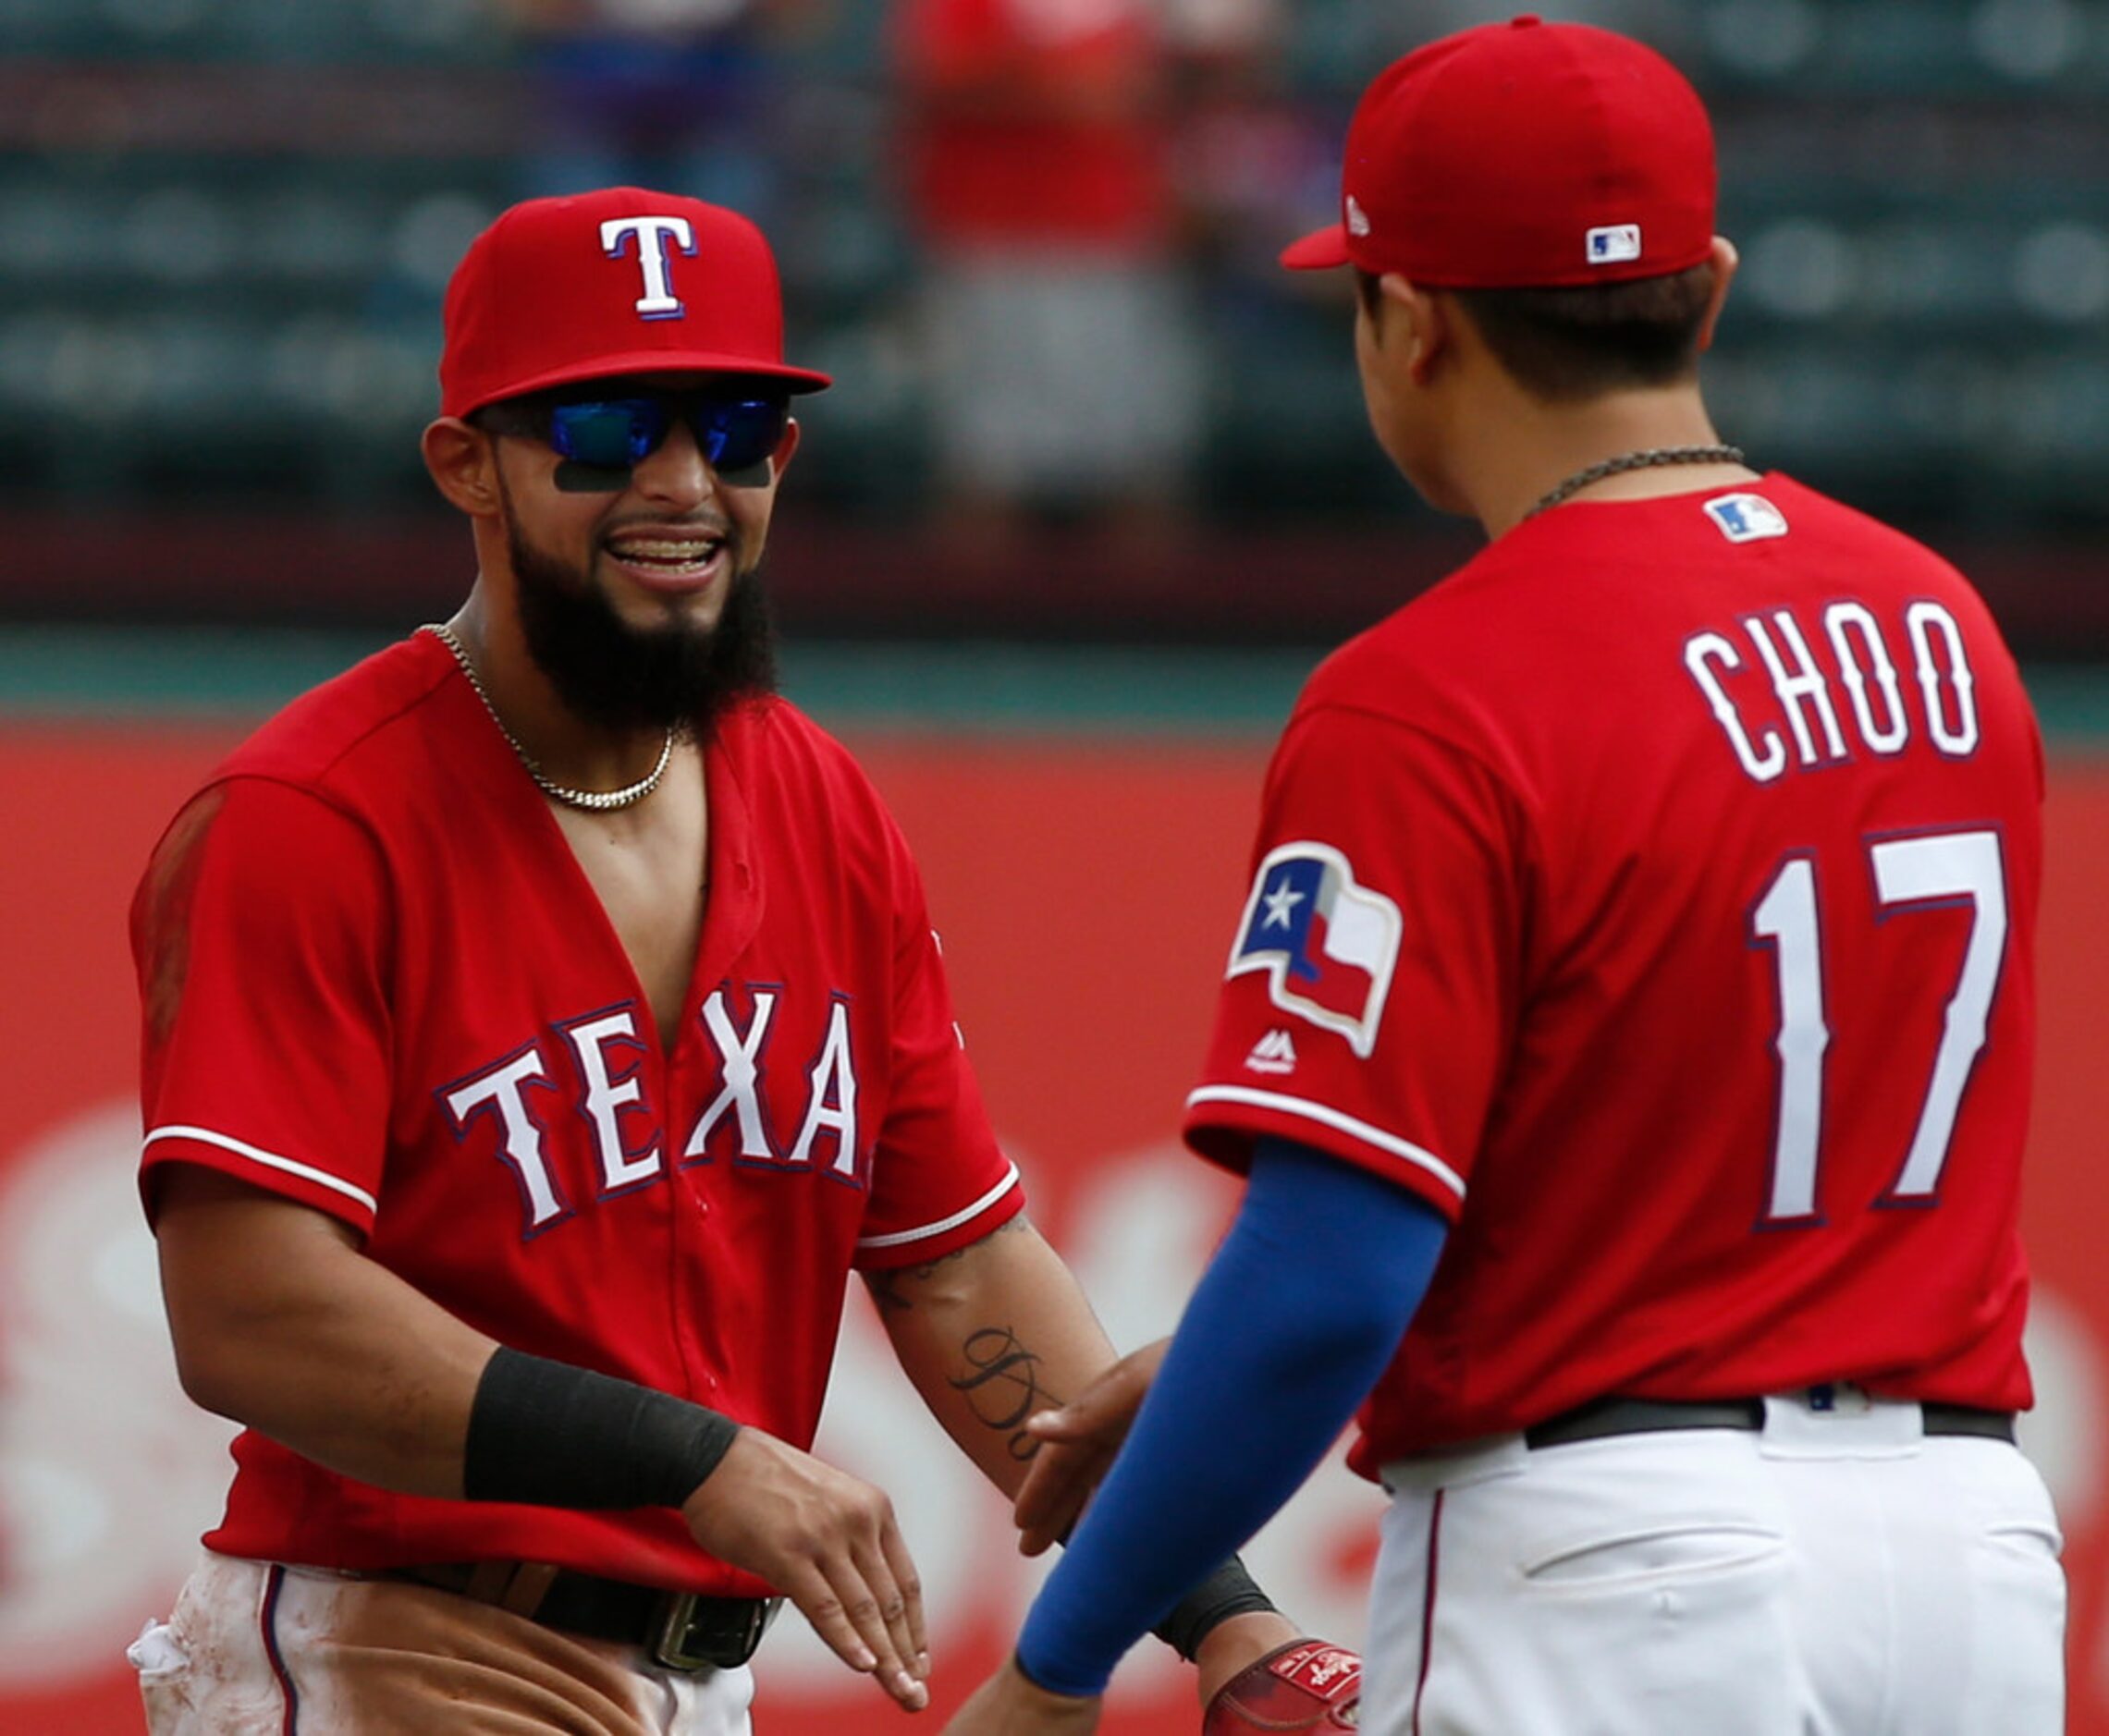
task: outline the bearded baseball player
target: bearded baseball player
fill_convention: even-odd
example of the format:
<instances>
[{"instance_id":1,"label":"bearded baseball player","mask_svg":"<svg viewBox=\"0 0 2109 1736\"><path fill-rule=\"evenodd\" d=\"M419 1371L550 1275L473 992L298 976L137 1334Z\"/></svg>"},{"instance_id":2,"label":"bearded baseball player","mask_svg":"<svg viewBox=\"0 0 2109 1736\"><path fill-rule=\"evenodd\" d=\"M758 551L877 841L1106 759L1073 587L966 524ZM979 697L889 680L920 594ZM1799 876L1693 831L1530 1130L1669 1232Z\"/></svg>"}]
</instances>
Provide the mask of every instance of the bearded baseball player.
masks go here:
<instances>
[{"instance_id":1,"label":"bearded baseball player","mask_svg":"<svg viewBox=\"0 0 2109 1736\"><path fill-rule=\"evenodd\" d=\"M883 1493L810 1456L850 1271L864 1276L905 1372L970 1460L1013 1493L1036 1447L1022 1417L1084 1388L1112 1354L1073 1278L1024 1216L1019 1175L997 1147L959 1039L914 862L874 791L843 751L773 692L757 572L779 480L800 443L790 400L829 382L783 361L778 273L764 237L742 216L685 198L619 189L513 207L470 248L447 297L441 407L423 448L439 491L471 520L480 571L462 608L293 703L231 756L174 819L141 885L132 924L144 1011L142 1180L182 1381L200 1404L243 1423L228 1504L173 1613L131 1648L157 1734L570 1730L606 1736L744 1736L753 1685L747 1662L781 1598L902 1708L926 1705L929 1658L914 1566ZM1242 1705L1241 1669L1297 1636L1233 1562L1203 1572L1160 1632L1200 1666L1204 1697Z\"/></svg>"},{"instance_id":2,"label":"bearded baseball player","mask_svg":"<svg viewBox=\"0 0 2109 1736\"><path fill-rule=\"evenodd\" d=\"M1484 525L1481 554L1321 666L1299 700L1272 764L1209 1057L1184 1128L1200 1155L1250 1174L1245 1200L1149 1387L1153 1352L1053 1418L1020 1509L1030 1548L1061 1527L1147 1386L1133 1432L1034 1608L1008 1666L948 1729L961 1733L1090 1730L1110 1666L1200 1566L1245 1538L1294 1489L1360 1403L1350 1464L1389 1492L1371 1597L1362 1730L1399 1736L2054 1736L2063 1728L2061 1536L2042 1482L2015 1445L2014 1413L2029 1403L2017 1199L2030 1070L2042 755L2016 667L1978 595L1925 548L1720 444L1696 383L1737 257L1714 233L1714 146L1698 97L1663 58L1618 34L1523 18L1448 36L1394 63L1366 92L1348 135L1340 223L1291 247L1286 265L1355 269L1355 360L1378 441L1428 501ZM1285 1690L1309 1664L1294 1648L1275 1665Z\"/></svg>"}]
</instances>

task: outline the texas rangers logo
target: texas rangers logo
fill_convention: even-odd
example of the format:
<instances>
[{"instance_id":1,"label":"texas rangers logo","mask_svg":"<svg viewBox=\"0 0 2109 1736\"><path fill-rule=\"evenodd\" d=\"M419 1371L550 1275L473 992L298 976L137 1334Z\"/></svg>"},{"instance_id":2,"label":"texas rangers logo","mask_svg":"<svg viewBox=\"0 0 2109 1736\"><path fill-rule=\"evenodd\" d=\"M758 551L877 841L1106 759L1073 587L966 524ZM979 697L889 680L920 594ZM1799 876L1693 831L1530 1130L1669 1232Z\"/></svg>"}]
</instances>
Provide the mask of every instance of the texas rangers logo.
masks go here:
<instances>
[{"instance_id":1,"label":"texas rangers logo","mask_svg":"<svg viewBox=\"0 0 2109 1736\"><path fill-rule=\"evenodd\" d=\"M683 318L686 307L672 290L669 245L682 254L694 257L698 250L689 220L675 215L643 215L607 220L601 225L600 242L609 259L622 258L634 239L643 280L644 294L634 302L634 312L644 320Z\"/></svg>"},{"instance_id":2,"label":"texas rangers logo","mask_svg":"<svg viewBox=\"0 0 2109 1736\"><path fill-rule=\"evenodd\" d=\"M1272 1004L1345 1038L1358 1057L1371 1055L1404 931L1400 910L1387 896L1358 885L1350 862L1334 848L1316 842L1302 841L1278 846L1259 865L1226 974L1266 972Z\"/></svg>"}]
</instances>

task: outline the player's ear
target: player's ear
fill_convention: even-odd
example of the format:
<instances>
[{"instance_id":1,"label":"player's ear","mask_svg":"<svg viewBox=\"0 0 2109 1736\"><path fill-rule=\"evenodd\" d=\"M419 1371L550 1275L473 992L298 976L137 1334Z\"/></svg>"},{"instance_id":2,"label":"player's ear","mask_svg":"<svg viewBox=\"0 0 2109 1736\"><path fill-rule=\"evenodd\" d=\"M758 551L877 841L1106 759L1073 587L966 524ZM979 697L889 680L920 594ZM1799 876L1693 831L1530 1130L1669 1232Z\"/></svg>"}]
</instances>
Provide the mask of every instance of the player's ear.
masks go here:
<instances>
[{"instance_id":1,"label":"player's ear","mask_svg":"<svg viewBox=\"0 0 2109 1736\"><path fill-rule=\"evenodd\" d=\"M1426 385L1436 364L1455 341L1453 306L1447 297L1418 286L1399 274L1387 274L1380 281L1380 291L1389 306L1389 323L1396 326L1405 344L1404 367L1416 385Z\"/></svg>"},{"instance_id":2,"label":"player's ear","mask_svg":"<svg viewBox=\"0 0 2109 1736\"><path fill-rule=\"evenodd\" d=\"M443 417L425 427L420 446L428 471L443 496L457 508L472 517L488 517L500 511L501 498L496 471L497 451L492 437L459 418Z\"/></svg>"},{"instance_id":3,"label":"player's ear","mask_svg":"<svg viewBox=\"0 0 2109 1736\"><path fill-rule=\"evenodd\" d=\"M1697 340L1697 349L1702 353L1710 347L1730 284L1739 265L1739 252L1732 241L1716 235L1711 243L1710 261L1713 268L1713 285L1701 321Z\"/></svg>"},{"instance_id":4,"label":"player's ear","mask_svg":"<svg viewBox=\"0 0 2109 1736\"><path fill-rule=\"evenodd\" d=\"M773 472L777 478L780 478L799 446L801 440L801 426L794 418L787 420L783 434L772 457Z\"/></svg>"}]
</instances>

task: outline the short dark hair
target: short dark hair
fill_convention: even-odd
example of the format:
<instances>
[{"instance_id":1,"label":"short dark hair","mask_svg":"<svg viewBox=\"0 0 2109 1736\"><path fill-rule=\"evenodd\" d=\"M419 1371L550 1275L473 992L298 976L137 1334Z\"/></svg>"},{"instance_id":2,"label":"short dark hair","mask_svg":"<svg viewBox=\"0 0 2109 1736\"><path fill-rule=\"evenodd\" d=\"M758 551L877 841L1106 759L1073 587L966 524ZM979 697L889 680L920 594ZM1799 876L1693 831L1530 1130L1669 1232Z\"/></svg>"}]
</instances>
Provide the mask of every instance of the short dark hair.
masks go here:
<instances>
[{"instance_id":1,"label":"short dark hair","mask_svg":"<svg viewBox=\"0 0 2109 1736\"><path fill-rule=\"evenodd\" d=\"M1374 322L1379 315L1381 302L1381 279L1379 275L1355 264L1352 269L1364 312Z\"/></svg>"},{"instance_id":2,"label":"short dark hair","mask_svg":"<svg viewBox=\"0 0 2109 1736\"><path fill-rule=\"evenodd\" d=\"M1696 370L1700 330L1716 279L1710 260L1680 273L1617 284L1546 287L1455 289L1451 291L1503 366L1530 394L1549 402L1576 402L1614 390L1670 385L1691 376ZM1357 287L1366 309L1374 319L1381 300L1380 279L1357 267Z\"/></svg>"},{"instance_id":3,"label":"short dark hair","mask_svg":"<svg viewBox=\"0 0 2109 1736\"><path fill-rule=\"evenodd\" d=\"M541 437L547 434L549 406L535 394L492 401L475 409L463 419L472 426L488 434Z\"/></svg>"},{"instance_id":4,"label":"short dark hair","mask_svg":"<svg viewBox=\"0 0 2109 1736\"><path fill-rule=\"evenodd\" d=\"M549 437L554 408L579 394L578 386L557 385L495 399L473 410L462 419L484 434L546 440Z\"/></svg>"}]
</instances>

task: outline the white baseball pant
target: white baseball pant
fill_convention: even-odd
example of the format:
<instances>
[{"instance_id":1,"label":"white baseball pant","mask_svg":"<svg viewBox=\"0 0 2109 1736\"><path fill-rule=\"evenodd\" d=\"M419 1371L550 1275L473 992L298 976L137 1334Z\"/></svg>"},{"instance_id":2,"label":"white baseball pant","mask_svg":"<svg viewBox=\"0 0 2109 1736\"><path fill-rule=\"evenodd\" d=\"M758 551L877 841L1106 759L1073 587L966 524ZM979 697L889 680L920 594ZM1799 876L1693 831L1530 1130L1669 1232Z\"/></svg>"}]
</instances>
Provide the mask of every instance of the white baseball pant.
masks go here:
<instances>
[{"instance_id":1,"label":"white baseball pant","mask_svg":"<svg viewBox=\"0 0 2109 1736\"><path fill-rule=\"evenodd\" d=\"M749 1736L754 1681L749 1669L685 1673L657 1667L637 1646L575 1637L448 1592L410 1583L232 1558L207 1551L166 1622L151 1622L127 1655L139 1671L151 1736L379 1736L418 1730L489 1736L557 1729L602 1736Z\"/></svg>"},{"instance_id":2,"label":"white baseball pant","mask_svg":"<svg viewBox=\"0 0 2109 1736\"><path fill-rule=\"evenodd\" d=\"M1992 1438L1923 1436L1918 1404L1862 1400L1825 1412L1793 1398L1766 1400L1763 1430L1710 1429L1629 1435L1532 1449L1513 1435L1385 1467L1392 1492L1374 1578L1361 1729L1366 1736L2063 1736L2063 1542L2043 1480L2017 1448Z\"/></svg>"}]
</instances>

